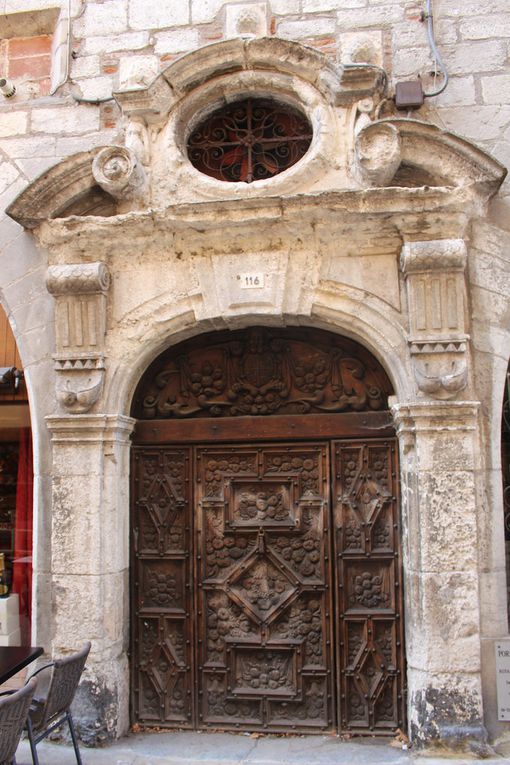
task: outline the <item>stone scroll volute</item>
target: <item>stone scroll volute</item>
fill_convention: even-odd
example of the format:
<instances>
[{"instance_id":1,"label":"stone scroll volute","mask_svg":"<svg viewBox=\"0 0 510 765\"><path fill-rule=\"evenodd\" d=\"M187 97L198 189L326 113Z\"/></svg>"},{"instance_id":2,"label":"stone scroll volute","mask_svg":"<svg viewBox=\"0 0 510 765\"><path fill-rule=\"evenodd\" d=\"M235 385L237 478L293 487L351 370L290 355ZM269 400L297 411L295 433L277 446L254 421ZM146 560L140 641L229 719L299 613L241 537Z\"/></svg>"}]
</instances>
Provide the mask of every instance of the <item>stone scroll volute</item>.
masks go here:
<instances>
[{"instance_id":1,"label":"stone scroll volute","mask_svg":"<svg viewBox=\"0 0 510 765\"><path fill-rule=\"evenodd\" d=\"M468 370L467 354L469 337L466 331L466 300L464 272L467 258L465 244L462 239L410 242L404 245L401 256L401 266L406 282L410 324L409 345L417 385L421 393L436 399L451 400L467 386Z\"/></svg>"},{"instance_id":2,"label":"stone scroll volute","mask_svg":"<svg viewBox=\"0 0 510 765\"><path fill-rule=\"evenodd\" d=\"M46 286L55 299L56 353L54 357L57 375L56 396L59 403L67 412L77 414L88 412L97 401L102 391L105 366L104 362L103 347L106 325L106 296L110 282L110 275L104 262L82 264L58 265L48 267Z\"/></svg>"}]
</instances>

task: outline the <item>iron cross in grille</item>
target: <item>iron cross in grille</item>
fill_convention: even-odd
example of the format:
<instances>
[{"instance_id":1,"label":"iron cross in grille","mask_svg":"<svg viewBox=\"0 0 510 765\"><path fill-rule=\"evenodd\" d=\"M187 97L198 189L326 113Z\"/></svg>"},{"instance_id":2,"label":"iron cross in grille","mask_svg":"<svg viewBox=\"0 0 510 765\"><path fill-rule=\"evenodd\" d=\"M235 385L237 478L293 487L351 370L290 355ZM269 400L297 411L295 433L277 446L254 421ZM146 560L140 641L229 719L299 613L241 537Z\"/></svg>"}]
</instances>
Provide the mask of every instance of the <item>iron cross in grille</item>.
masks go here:
<instances>
[{"instance_id":1,"label":"iron cross in grille","mask_svg":"<svg viewBox=\"0 0 510 765\"><path fill-rule=\"evenodd\" d=\"M221 108L205 119L191 135L188 141L188 156L193 165L200 171L221 181L233 182L240 181L248 183L272 177L287 169L304 156L312 140L312 129L307 119L289 106L255 98L250 98Z\"/></svg>"}]
</instances>

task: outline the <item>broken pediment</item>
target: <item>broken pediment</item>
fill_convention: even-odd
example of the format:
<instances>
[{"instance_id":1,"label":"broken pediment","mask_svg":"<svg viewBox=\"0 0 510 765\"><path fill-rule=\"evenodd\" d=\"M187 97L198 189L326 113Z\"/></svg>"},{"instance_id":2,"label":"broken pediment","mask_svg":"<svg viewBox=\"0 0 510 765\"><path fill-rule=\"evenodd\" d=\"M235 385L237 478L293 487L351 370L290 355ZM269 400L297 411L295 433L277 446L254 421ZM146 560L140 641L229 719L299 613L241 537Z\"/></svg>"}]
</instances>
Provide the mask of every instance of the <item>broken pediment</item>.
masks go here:
<instances>
[{"instance_id":1,"label":"broken pediment","mask_svg":"<svg viewBox=\"0 0 510 765\"><path fill-rule=\"evenodd\" d=\"M384 189L390 196L397 186L406 189L433 187L467 189L472 197L485 202L498 188L506 174L503 166L472 144L431 124L404 118L377 119L380 104L386 95L386 80L380 67L365 65L336 66L319 51L301 44L276 38L229 40L201 48L174 61L150 84L114 94L126 118L124 145L101 147L69 157L36 179L10 206L8 214L29 229L54 218L97 216L102 217L169 209L183 204L236 202L280 198ZM292 163L279 159L303 141L304 124L307 140ZM194 163L192 152L203 152Z\"/></svg>"}]
</instances>

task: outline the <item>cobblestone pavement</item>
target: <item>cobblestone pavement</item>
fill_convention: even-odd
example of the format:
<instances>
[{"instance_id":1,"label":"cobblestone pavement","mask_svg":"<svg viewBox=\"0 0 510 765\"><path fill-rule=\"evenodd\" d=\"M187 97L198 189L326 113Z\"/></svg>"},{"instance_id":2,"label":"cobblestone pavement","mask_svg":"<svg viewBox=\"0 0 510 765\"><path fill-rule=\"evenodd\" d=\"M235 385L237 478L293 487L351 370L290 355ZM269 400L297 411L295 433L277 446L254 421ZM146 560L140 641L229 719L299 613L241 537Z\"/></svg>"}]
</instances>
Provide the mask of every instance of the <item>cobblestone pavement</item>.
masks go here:
<instances>
[{"instance_id":1,"label":"cobblestone pavement","mask_svg":"<svg viewBox=\"0 0 510 765\"><path fill-rule=\"evenodd\" d=\"M471 764L476 760L465 757L425 756L390 746L386 740L345 742L333 736L255 737L248 735L220 733L175 732L171 733L148 733L130 736L105 749L89 749L82 747L83 765L413 765L440 765L453 762L457 765ZM74 765L75 757L71 747L44 742L38 745L40 765ZM510 744L500 748L501 754L482 760L489 765L510 764ZM24 741L20 745L17 754L17 765L32 765L28 743Z\"/></svg>"}]
</instances>

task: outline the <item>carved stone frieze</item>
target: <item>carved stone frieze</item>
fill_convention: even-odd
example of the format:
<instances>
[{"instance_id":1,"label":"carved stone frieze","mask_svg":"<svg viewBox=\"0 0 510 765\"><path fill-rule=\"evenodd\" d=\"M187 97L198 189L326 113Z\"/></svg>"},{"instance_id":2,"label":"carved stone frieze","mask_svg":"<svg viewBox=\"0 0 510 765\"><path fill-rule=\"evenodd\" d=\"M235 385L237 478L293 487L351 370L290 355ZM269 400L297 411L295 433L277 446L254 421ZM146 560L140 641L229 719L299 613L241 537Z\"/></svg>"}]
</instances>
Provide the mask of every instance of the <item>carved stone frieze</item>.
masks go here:
<instances>
[{"instance_id":1,"label":"carved stone frieze","mask_svg":"<svg viewBox=\"0 0 510 765\"><path fill-rule=\"evenodd\" d=\"M401 266L406 282L408 299L410 328L409 347L413 362L416 382L421 392L438 399L451 399L467 386L468 378L467 354L469 337L466 333L466 302L464 273L467 257L464 240L456 239L407 243L402 249Z\"/></svg>"},{"instance_id":2,"label":"carved stone frieze","mask_svg":"<svg viewBox=\"0 0 510 765\"><path fill-rule=\"evenodd\" d=\"M46 283L48 291L54 296L56 302L55 313L56 341L55 368L57 372L56 393L57 400L67 411L77 414L88 412L101 395L105 366L102 351L106 325L106 295L110 282L110 275L104 263L97 263L49 266Z\"/></svg>"}]
</instances>

